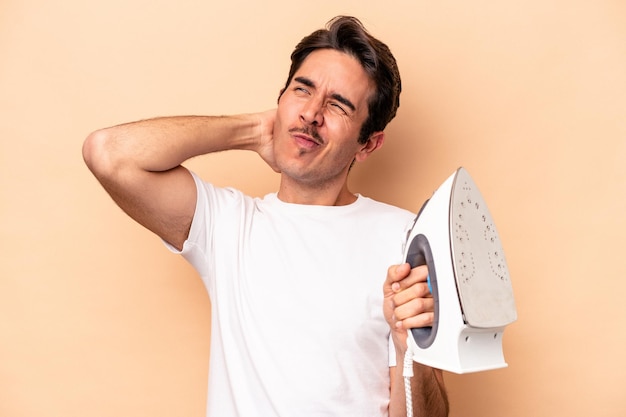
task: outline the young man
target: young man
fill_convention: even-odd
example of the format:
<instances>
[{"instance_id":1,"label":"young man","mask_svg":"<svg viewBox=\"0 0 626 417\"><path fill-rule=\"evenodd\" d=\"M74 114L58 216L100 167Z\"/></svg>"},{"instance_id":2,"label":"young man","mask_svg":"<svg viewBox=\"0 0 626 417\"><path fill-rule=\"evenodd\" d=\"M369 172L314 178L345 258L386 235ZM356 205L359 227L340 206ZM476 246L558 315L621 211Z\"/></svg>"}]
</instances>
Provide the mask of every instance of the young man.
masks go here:
<instances>
[{"instance_id":1,"label":"young man","mask_svg":"<svg viewBox=\"0 0 626 417\"><path fill-rule=\"evenodd\" d=\"M369 35L356 18L339 17L301 41L292 54L292 64L285 88L280 92L277 109L260 113L221 117L197 116L160 118L117 126L92 133L86 140L83 151L86 163L117 204L131 217L162 238L174 251L178 251L197 269L209 292L212 306L212 329L207 416L400 416L406 413L402 370L394 365L403 363L408 328L432 325L433 303L427 288L425 267L412 269L402 262L404 240L415 214L351 193L346 182L352 163L364 161L384 143L384 129L399 105L400 79L395 60L386 45ZM260 199L208 184L180 164L194 156L235 149L256 151L281 176L279 191ZM413 402L416 415L447 416L447 401L441 371L415 364Z\"/></svg>"}]
</instances>

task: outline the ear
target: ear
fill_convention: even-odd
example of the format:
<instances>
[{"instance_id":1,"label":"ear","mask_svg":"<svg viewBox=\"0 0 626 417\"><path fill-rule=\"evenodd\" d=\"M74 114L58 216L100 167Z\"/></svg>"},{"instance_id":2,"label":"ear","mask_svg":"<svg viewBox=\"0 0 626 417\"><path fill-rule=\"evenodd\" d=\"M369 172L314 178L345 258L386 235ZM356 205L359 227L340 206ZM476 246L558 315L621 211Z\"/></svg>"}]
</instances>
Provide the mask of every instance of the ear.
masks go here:
<instances>
[{"instance_id":1,"label":"ear","mask_svg":"<svg viewBox=\"0 0 626 417\"><path fill-rule=\"evenodd\" d=\"M366 143L362 145L360 149L355 156L356 161L361 162L365 160L372 153L383 145L384 141L385 135L383 131L378 131L380 132L375 132L371 135Z\"/></svg>"}]
</instances>

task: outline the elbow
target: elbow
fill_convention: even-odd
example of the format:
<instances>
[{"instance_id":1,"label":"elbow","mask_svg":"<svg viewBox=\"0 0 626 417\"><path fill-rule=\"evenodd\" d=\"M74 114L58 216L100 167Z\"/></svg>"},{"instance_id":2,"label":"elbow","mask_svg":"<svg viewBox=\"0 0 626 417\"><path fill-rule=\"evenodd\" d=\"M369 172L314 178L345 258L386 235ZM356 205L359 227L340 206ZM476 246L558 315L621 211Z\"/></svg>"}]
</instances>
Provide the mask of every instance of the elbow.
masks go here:
<instances>
[{"instance_id":1,"label":"elbow","mask_svg":"<svg viewBox=\"0 0 626 417\"><path fill-rule=\"evenodd\" d=\"M96 167L97 161L101 154L98 150L102 148L102 142L106 139L104 139L102 131L95 131L88 136L83 143L82 152L83 159L89 169L93 172L95 167Z\"/></svg>"},{"instance_id":2,"label":"elbow","mask_svg":"<svg viewBox=\"0 0 626 417\"><path fill-rule=\"evenodd\" d=\"M82 154L84 161L92 173L100 180L115 171L115 159L112 145L113 139L110 133L104 129L95 131L88 136L83 143Z\"/></svg>"}]
</instances>

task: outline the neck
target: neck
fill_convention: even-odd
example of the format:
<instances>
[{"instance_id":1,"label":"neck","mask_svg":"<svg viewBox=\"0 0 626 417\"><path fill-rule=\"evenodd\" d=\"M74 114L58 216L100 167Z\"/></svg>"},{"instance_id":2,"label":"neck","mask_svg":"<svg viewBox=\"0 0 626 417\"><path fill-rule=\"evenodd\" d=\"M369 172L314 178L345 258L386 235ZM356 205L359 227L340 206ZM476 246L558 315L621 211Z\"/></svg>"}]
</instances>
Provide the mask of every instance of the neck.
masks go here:
<instances>
[{"instance_id":1,"label":"neck","mask_svg":"<svg viewBox=\"0 0 626 417\"><path fill-rule=\"evenodd\" d=\"M337 185L319 185L309 186L294 182L282 177L278 193L278 198L282 201L288 203L310 205L337 206L347 205L356 201L357 197L347 188L347 181Z\"/></svg>"}]
</instances>

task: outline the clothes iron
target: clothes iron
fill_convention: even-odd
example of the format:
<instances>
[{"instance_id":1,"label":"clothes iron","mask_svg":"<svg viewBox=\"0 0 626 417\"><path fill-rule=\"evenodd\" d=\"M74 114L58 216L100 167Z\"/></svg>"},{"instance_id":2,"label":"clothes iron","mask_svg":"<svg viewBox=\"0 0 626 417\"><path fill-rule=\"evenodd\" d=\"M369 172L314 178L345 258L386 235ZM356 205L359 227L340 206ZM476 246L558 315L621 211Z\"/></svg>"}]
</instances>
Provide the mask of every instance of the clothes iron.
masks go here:
<instances>
[{"instance_id":1,"label":"clothes iron","mask_svg":"<svg viewBox=\"0 0 626 417\"><path fill-rule=\"evenodd\" d=\"M442 184L422 207L407 238L405 260L413 267L427 264L429 273L429 286L434 299L434 322L432 327L411 329L407 341L415 362L460 374L501 368L507 366L503 356L502 339L504 328L516 320L517 315L510 277L499 236L486 204L473 180L465 169L461 167Z\"/></svg>"}]
</instances>

